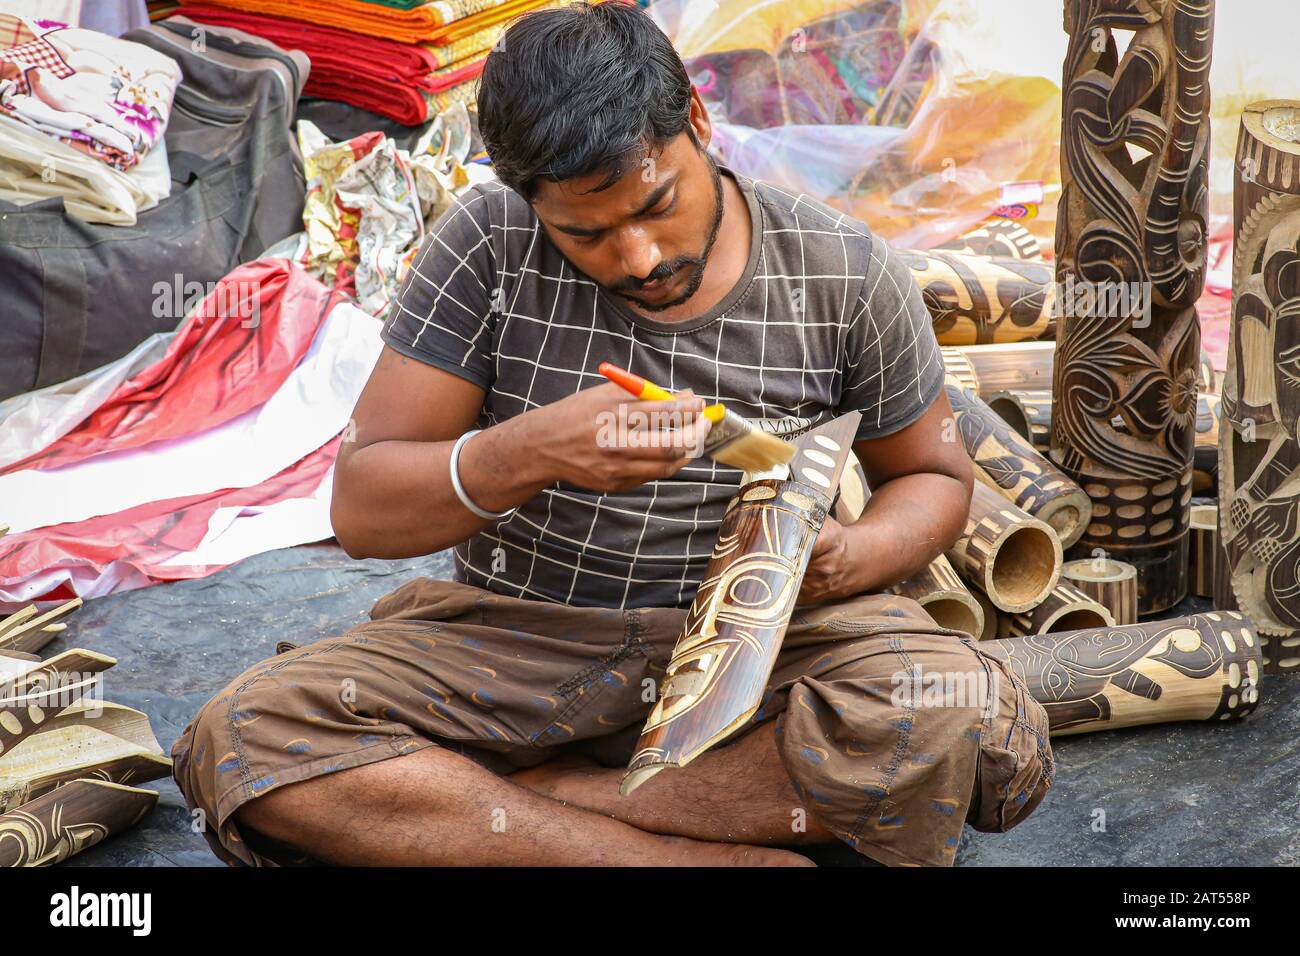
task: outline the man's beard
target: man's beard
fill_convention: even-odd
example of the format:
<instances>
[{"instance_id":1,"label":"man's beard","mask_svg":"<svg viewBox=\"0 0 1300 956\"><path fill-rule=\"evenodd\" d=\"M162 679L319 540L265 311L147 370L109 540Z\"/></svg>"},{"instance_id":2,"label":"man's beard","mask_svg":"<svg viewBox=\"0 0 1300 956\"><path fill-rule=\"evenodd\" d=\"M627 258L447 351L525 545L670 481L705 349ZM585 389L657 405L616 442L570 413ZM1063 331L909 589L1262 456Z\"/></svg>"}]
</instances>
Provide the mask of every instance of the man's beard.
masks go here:
<instances>
[{"instance_id":1,"label":"man's beard","mask_svg":"<svg viewBox=\"0 0 1300 956\"><path fill-rule=\"evenodd\" d=\"M632 302L645 311L660 312L688 301L698 290L702 282L707 261L717 238L723 216L724 195L720 172L716 163L708 153L701 151L709 165L715 196L715 206L707 240L701 253L697 256L680 256L658 265L644 278L629 277L610 287L611 291ZM685 268L693 270L681 295L669 301L661 303L649 303L630 293L640 288L646 283L669 278Z\"/></svg>"}]
</instances>

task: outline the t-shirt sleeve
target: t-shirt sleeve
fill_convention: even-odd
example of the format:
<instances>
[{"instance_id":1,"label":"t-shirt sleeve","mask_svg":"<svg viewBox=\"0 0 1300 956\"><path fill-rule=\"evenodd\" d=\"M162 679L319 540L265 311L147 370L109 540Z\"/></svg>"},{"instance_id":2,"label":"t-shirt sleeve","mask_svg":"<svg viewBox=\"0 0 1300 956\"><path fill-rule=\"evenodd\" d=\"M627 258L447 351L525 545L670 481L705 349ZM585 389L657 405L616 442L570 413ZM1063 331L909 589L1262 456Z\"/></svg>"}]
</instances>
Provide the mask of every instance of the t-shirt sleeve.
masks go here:
<instances>
[{"instance_id":1,"label":"t-shirt sleeve","mask_svg":"<svg viewBox=\"0 0 1300 956\"><path fill-rule=\"evenodd\" d=\"M857 410L863 415L856 438L860 441L883 437L898 431L920 418L938 396L945 375L942 358L932 325L932 319L909 267L885 240L872 235L864 282L845 339L843 382L839 414Z\"/></svg>"},{"instance_id":2,"label":"t-shirt sleeve","mask_svg":"<svg viewBox=\"0 0 1300 956\"><path fill-rule=\"evenodd\" d=\"M496 268L488 204L501 199L476 188L467 192L437 220L419 249L392 305L382 333L384 343L404 355L451 372L486 389L493 383L492 330L501 293L496 293Z\"/></svg>"}]
</instances>

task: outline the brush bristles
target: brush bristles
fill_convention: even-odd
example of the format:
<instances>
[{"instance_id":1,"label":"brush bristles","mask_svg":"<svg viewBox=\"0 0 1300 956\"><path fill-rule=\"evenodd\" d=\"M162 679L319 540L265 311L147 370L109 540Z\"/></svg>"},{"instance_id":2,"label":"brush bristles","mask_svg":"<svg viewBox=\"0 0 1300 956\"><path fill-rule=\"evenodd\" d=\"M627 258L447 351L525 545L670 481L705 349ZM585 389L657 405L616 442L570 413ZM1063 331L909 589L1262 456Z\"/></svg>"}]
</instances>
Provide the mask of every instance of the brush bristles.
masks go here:
<instances>
[{"instance_id":1,"label":"brush bristles","mask_svg":"<svg viewBox=\"0 0 1300 956\"><path fill-rule=\"evenodd\" d=\"M752 427L748 432L710 454L717 461L745 471L764 471L775 466L788 463L794 456L794 446L769 433Z\"/></svg>"}]
</instances>

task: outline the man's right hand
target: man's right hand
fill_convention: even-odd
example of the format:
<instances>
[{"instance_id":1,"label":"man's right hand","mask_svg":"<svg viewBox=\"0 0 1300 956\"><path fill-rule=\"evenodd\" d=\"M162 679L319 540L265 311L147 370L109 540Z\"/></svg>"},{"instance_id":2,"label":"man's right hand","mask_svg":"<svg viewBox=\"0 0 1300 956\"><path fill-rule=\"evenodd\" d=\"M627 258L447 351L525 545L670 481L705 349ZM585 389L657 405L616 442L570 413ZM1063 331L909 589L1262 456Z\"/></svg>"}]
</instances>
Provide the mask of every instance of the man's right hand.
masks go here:
<instances>
[{"instance_id":1,"label":"man's right hand","mask_svg":"<svg viewBox=\"0 0 1300 956\"><path fill-rule=\"evenodd\" d=\"M712 423L700 414L706 403L689 393L680 393L673 401L641 401L630 398L622 388L609 382L583 390L512 419L511 450L521 453L521 464L526 468L540 467L550 479L603 493L625 491L652 480L670 477L699 454Z\"/></svg>"}]
</instances>

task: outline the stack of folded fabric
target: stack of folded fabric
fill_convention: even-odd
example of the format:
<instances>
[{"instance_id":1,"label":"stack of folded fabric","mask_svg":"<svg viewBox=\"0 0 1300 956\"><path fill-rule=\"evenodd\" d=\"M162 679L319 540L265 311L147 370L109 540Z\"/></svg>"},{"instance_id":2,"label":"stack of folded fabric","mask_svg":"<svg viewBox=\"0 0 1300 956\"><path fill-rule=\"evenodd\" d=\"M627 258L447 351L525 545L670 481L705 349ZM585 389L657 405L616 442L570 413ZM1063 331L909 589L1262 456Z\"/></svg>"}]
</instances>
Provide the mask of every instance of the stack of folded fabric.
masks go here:
<instances>
[{"instance_id":1,"label":"stack of folded fabric","mask_svg":"<svg viewBox=\"0 0 1300 956\"><path fill-rule=\"evenodd\" d=\"M313 65L305 95L349 103L409 125L421 124L453 104L470 101L487 55L511 19L529 10L558 5L559 0L182 0L182 14L197 23L237 28L307 54Z\"/></svg>"},{"instance_id":2,"label":"stack of folded fabric","mask_svg":"<svg viewBox=\"0 0 1300 956\"><path fill-rule=\"evenodd\" d=\"M55 196L63 197L70 212L93 222L134 222L134 213L156 202L171 190L163 138L181 72L175 61L145 46L56 22L0 14L0 198L21 204Z\"/></svg>"}]
</instances>

